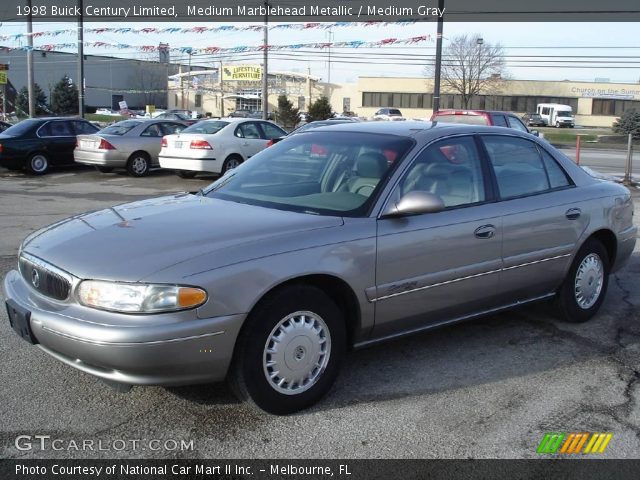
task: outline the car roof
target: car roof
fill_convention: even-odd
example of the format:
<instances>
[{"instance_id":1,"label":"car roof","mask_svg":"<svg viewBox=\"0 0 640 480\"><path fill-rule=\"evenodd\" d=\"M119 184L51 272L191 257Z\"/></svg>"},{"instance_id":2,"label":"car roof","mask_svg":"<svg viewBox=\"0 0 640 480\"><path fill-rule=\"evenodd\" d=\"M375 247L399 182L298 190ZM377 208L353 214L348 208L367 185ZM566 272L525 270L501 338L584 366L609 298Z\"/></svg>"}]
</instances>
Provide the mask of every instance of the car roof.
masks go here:
<instances>
[{"instance_id":1,"label":"car roof","mask_svg":"<svg viewBox=\"0 0 640 480\"><path fill-rule=\"evenodd\" d=\"M468 115L474 115L495 114L514 115L512 112L504 111L487 110L469 109L444 109L440 110L434 114L435 116L447 114Z\"/></svg>"},{"instance_id":2,"label":"car roof","mask_svg":"<svg viewBox=\"0 0 640 480\"><path fill-rule=\"evenodd\" d=\"M463 134L486 133L500 133L521 136L528 138L532 137L529 133L505 127L440 122L420 121L405 121L401 122L336 122L307 131L300 134L333 131L360 133L384 134L411 137L419 137L427 139L427 137L437 138L448 135Z\"/></svg>"}]
</instances>

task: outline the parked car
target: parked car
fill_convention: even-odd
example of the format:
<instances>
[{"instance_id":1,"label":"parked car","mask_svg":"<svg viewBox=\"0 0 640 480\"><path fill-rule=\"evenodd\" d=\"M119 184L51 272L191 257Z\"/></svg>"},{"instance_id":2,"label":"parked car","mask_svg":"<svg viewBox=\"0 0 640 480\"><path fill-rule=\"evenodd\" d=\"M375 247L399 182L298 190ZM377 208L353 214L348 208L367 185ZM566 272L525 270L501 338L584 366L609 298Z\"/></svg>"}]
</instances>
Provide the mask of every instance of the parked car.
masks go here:
<instances>
[{"instance_id":1,"label":"parked car","mask_svg":"<svg viewBox=\"0 0 640 480\"><path fill-rule=\"evenodd\" d=\"M228 117L233 118L251 118L252 112L253 114L253 110L245 109L238 109L228 114Z\"/></svg>"},{"instance_id":2,"label":"parked car","mask_svg":"<svg viewBox=\"0 0 640 480\"><path fill-rule=\"evenodd\" d=\"M180 112L165 112L160 114L153 117L154 119L169 120L180 122L185 124L189 126L194 124L200 121L200 120L192 118L184 113Z\"/></svg>"},{"instance_id":3,"label":"parked car","mask_svg":"<svg viewBox=\"0 0 640 480\"><path fill-rule=\"evenodd\" d=\"M7 129L12 126L12 124L2 121L0 121L0 132L2 132L6 130Z\"/></svg>"},{"instance_id":4,"label":"parked car","mask_svg":"<svg viewBox=\"0 0 640 480\"><path fill-rule=\"evenodd\" d=\"M295 134L304 132L313 129L324 126L333 125L343 123L352 123L353 120L349 119L341 118L332 118L330 119L317 121L306 123L300 126L291 132L280 137L272 139L267 143L267 148L278 142L290 136Z\"/></svg>"},{"instance_id":5,"label":"parked car","mask_svg":"<svg viewBox=\"0 0 640 480\"><path fill-rule=\"evenodd\" d=\"M248 118L261 119L262 119L263 114L262 110L256 110L251 112ZM273 121L275 118L273 113L272 112L268 112L267 116L267 120Z\"/></svg>"},{"instance_id":6,"label":"parked car","mask_svg":"<svg viewBox=\"0 0 640 480\"><path fill-rule=\"evenodd\" d=\"M522 120L528 127L535 126L546 126L546 123L539 113L525 113L522 118Z\"/></svg>"},{"instance_id":7,"label":"parked car","mask_svg":"<svg viewBox=\"0 0 640 480\"><path fill-rule=\"evenodd\" d=\"M524 123L514 114L510 112L498 111L476 110L441 110L432 114L431 121L454 123L458 123L507 127L532 134L538 136L539 134L537 130L530 131Z\"/></svg>"},{"instance_id":8,"label":"parked car","mask_svg":"<svg viewBox=\"0 0 640 480\"><path fill-rule=\"evenodd\" d=\"M224 173L238 166L247 159L264 149L270 140L284 136L287 133L273 122L240 118L234 119L228 118L219 120L205 120L189 127L177 135L169 135L163 138L161 151L159 156L161 168L175 169L178 175L184 178L192 178L199 172Z\"/></svg>"},{"instance_id":9,"label":"parked car","mask_svg":"<svg viewBox=\"0 0 640 480\"><path fill-rule=\"evenodd\" d=\"M376 112L372 118L374 120L397 121L401 121L405 120L400 110L395 108L381 108Z\"/></svg>"},{"instance_id":10,"label":"parked car","mask_svg":"<svg viewBox=\"0 0 640 480\"><path fill-rule=\"evenodd\" d=\"M94 133L99 130L96 126L81 118L56 117L44 118L26 119L12 126L0 134L0 166L13 170L25 169L30 173L38 175L46 173L51 166L74 165L73 152L76 142L76 135Z\"/></svg>"},{"instance_id":11,"label":"parked car","mask_svg":"<svg viewBox=\"0 0 640 480\"><path fill-rule=\"evenodd\" d=\"M152 167L159 166L158 155L160 151L163 136L181 132L187 127L185 123L155 118L151 120L133 119L121 121L107 127L92 135L79 135L74 153L75 162L94 166L102 173L108 173L117 168L125 168L130 175L138 177L147 175Z\"/></svg>"},{"instance_id":12,"label":"parked car","mask_svg":"<svg viewBox=\"0 0 640 480\"><path fill-rule=\"evenodd\" d=\"M632 253L637 237L630 191L621 185L595 179L548 143L519 131L489 127L406 121L337 124L298 134L264 151L196 194L180 193L75 216L30 234L20 246L17 270L9 271L3 283L9 320L17 334L56 359L92 375L126 385L177 385L227 380L239 397L268 412L286 415L314 404L332 387L349 346L357 348L546 299L553 299L561 319L582 323L597 313L605 298L610 274L622 268ZM382 153L393 150L398 160L390 166Z\"/></svg>"}]
</instances>

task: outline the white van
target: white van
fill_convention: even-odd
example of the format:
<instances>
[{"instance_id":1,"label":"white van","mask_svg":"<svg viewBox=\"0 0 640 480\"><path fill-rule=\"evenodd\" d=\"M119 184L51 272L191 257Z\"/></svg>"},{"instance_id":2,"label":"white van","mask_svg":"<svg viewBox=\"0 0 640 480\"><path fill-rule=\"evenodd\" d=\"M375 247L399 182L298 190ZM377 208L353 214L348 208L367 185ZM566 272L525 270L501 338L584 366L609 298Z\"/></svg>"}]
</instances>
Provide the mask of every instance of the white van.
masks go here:
<instances>
[{"instance_id":1,"label":"white van","mask_svg":"<svg viewBox=\"0 0 640 480\"><path fill-rule=\"evenodd\" d=\"M573 128L575 125L575 119L572 111L572 107L568 105L549 103L542 103L537 105L537 112L546 123L547 126L554 126L558 128L563 127L568 127Z\"/></svg>"}]
</instances>

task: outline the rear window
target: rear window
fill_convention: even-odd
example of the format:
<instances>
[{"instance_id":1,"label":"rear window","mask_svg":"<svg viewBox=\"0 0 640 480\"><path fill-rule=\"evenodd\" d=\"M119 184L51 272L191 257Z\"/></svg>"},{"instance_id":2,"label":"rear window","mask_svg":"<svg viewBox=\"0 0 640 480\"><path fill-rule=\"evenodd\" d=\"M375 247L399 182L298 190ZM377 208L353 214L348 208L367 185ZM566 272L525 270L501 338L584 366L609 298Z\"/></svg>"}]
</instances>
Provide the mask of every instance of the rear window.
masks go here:
<instances>
[{"instance_id":1,"label":"rear window","mask_svg":"<svg viewBox=\"0 0 640 480\"><path fill-rule=\"evenodd\" d=\"M449 114L445 114L441 115L437 115L434 120L439 122L454 123L466 124L481 125L488 125L488 119L483 115L471 115L465 114L461 115Z\"/></svg>"},{"instance_id":2,"label":"rear window","mask_svg":"<svg viewBox=\"0 0 640 480\"><path fill-rule=\"evenodd\" d=\"M118 122L103 129L98 132L102 134L115 135L121 136L125 134L142 123L138 121L134 121L128 120L126 121Z\"/></svg>"},{"instance_id":3,"label":"rear window","mask_svg":"<svg viewBox=\"0 0 640 480\"><path fill-rule=\"evenodd\" d=\"M40 124L40 121L28 119L29 120L24 120L14 125L3 131L3 135L15 136L19 136L23 135L27 133L35 126Z\"/></svg>"},{"instance_id":4,"label":"rear window","mask_svg":"<svg viewBox=\"0 0 640 480\"><path fill-rule=\"evenodd\" d=\"M183 130L181 133L211 134L215 134L221 130L229 124L229 122L221 121L206 121L202 122L199 122Z\"/></svg>"}]
</instances>

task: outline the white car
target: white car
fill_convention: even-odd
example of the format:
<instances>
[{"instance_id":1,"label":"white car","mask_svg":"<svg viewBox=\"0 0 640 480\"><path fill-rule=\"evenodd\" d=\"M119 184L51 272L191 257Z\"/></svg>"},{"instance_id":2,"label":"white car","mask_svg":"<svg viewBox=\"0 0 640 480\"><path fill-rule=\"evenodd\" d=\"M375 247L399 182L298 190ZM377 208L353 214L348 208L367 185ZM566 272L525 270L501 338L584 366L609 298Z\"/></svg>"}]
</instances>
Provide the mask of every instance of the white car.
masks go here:
<instances>
[{"instance_id":1,"label":"white car","mask_svg":"<svg viewBox=\"0 0 640 480\"><path fill-rule=\"evenodd\" d=\"M246 160L267 147L270 141L288 134L273 122L254 119L238 118L224 118L226 119L201 121L187 128L178 134L163 136L161 150L159 156L160 167L167 169L174 169L178 175L184 178L192 178L199 172L207 172L223 174L227 171L236 167Z\"/></svg>"},{"instance_id":2,"label":"white car","mask_svg":"<svg viewBox=\"0 0 640 480\"><path fill-rule=\"evenodd\" d=\"M381 108L376 112L372 118L373 120L396 121L403 121L406 119L402 115L401 110L394 108Z\"/></svg>"}]
</instances>

